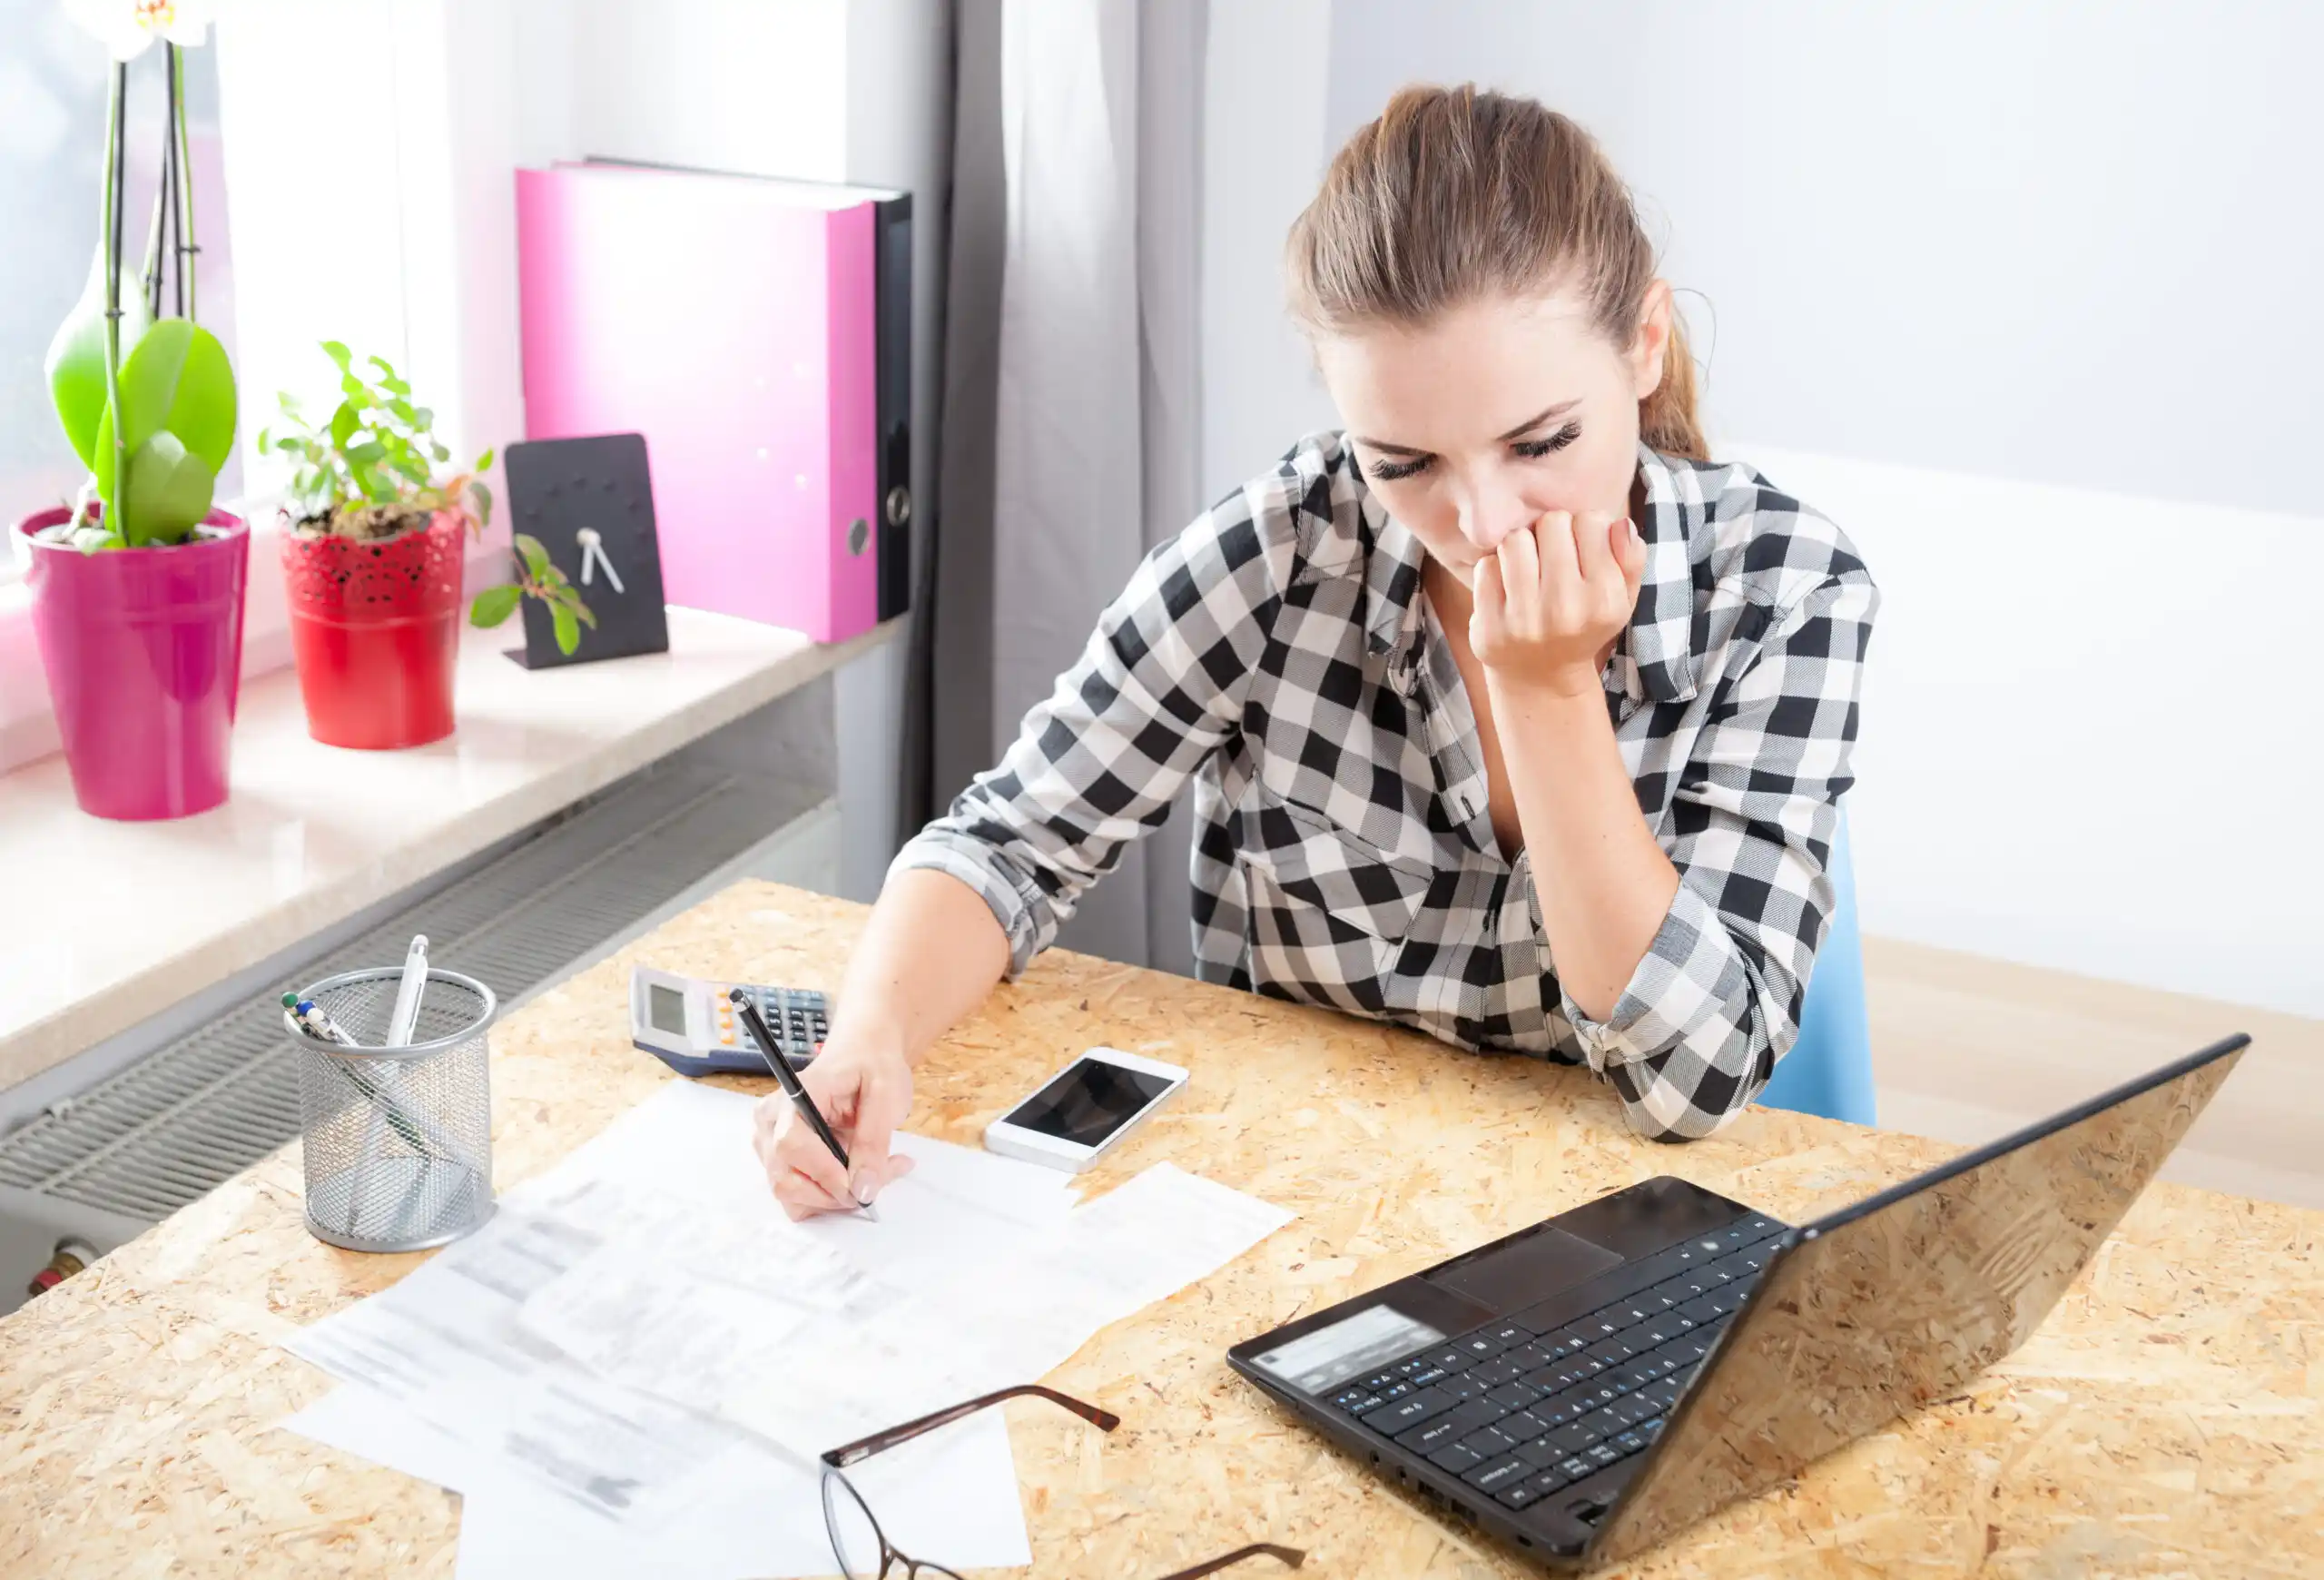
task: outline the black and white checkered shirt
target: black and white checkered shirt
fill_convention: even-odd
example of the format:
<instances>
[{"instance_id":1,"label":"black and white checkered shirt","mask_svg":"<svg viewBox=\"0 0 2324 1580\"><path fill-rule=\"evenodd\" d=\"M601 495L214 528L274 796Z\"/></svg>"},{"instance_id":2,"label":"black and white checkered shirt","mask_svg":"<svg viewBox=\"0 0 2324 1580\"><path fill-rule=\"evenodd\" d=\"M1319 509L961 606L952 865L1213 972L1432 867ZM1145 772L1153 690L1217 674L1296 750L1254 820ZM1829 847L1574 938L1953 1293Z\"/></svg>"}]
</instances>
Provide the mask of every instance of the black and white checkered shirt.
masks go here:
<instances>
[{"instance_id":1,"label":"black and white checkered shirt","mask_svg":"<svg viewBox=\"0 0 2324 1580\"><path fill-rule=\"evenodd\" d=\"M1029 713L1012 748L898 855L896 865L951 873L983 896L1010 939L1012 976L1049 944L1083 890L1118 863L1128 843L1162 822L1185 779L1195 775L1194 948L1200 978L1400 1022L1463 1048L1516 1051L1586 1064L1612 1081L1636 1130L1659 1139L1705 1136L1743 1108L1796 1038L1803 988L1834 902L1827 868L1856 731L1862 663L1879 595L1841 531L1748 467L1673 460L1640 445L1649 558L1636 611L1604 674L1609 707L1642 812L1683 881L1659 933L1607 1021L1590 1021L1557 982L1526 853L1504 861L1491 825L1483 760L1464 686L1421 587L1422 548L1375 499L1340 434L1320 433L1148 555L1052 695Z\"/></svg>"}]
</instances>

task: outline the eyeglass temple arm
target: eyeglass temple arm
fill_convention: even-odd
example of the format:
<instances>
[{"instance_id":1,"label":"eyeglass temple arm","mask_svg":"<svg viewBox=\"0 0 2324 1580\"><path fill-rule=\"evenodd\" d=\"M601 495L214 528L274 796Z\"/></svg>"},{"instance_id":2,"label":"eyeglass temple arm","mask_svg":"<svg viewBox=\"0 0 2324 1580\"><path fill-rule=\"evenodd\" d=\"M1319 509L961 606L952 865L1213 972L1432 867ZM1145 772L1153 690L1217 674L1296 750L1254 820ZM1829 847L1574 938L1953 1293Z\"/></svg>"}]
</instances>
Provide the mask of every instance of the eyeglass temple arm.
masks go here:
<instances>
[{"instance_id":1,"label":"eyeglass temple arm","mask_svg":"<svg viewBox=\"0 0 2324 1580\"><path fill-rule=\"evenodd\" d=\"M1040 1385L1020 1385L985 1395L822 1453L821 1459L826 1466L843 1467L993 1405L1017 1397L1038 1396L1059 1405L1108 1432L1119 1426L1118 1416Z\"/></svg>"},{"instance_id":2,"label":"eyeglass temple arm","mask_svg":"<svg viewBox=\"0 0 2324 1580\"><path fill-rule=\"evenodd\" d=\"M1162 1580L1198 1580L1251 1557L1264 1555L1275 1557L1289 1567L1299 1568L1304 1562L1305 1551L1266 1543L1250 1545L1216 1557L1197 1565L1164 1576Z\"/></svg>"}]
</instances>

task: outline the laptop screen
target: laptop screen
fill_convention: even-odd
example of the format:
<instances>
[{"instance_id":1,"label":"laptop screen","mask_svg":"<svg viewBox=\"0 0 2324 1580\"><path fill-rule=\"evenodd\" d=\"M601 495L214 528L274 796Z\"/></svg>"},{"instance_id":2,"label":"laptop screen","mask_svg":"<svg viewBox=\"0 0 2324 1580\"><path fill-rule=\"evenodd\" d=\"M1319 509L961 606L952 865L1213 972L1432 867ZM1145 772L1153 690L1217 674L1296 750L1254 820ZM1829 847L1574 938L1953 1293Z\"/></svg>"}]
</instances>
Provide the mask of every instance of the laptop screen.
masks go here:
<instances>
[{"instance_id":1,"label":"laptop screen","mask_svg":"<svg viewBox=\"0 0 2324 1580\"><path fill-rule=\"evenodd\" d=\"M1610 1561L1651 1545L1722 1506L1765 1489L1903 1414L1944 1397L2024 1342L2106 1238L2236 1062L2240 1045L2131 1096L2019 1143L1998 1143L1801 1229L1803 1241L1774 1260L1619 1504L1590 1556Z\"/></svg>"}]
</instances>

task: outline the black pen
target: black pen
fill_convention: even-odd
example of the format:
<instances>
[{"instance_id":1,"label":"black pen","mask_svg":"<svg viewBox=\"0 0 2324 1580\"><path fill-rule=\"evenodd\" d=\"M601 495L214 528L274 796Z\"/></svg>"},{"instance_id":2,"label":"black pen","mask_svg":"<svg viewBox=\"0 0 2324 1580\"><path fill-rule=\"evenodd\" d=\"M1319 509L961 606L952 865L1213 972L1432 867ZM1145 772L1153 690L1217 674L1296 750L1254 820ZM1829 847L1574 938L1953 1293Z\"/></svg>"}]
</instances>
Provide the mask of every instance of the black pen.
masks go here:
<instances>
[{"instance_id":1,"label":"black pen","mask_svg":"<svg viewBox=\"0 0 2324 1580\"><path fill-rule=\"evenodd\" d=\"M783 1055L777 1051L775 1040L764 1023L746 990L738 986L730 991L730 1000L744 1027L797 1112L803 1118L844 1170L851 1169L850 1158ZM858 1200L857 1210L876 1223L879 1216L868 1201Z\"/></svg>"}]
</instances>

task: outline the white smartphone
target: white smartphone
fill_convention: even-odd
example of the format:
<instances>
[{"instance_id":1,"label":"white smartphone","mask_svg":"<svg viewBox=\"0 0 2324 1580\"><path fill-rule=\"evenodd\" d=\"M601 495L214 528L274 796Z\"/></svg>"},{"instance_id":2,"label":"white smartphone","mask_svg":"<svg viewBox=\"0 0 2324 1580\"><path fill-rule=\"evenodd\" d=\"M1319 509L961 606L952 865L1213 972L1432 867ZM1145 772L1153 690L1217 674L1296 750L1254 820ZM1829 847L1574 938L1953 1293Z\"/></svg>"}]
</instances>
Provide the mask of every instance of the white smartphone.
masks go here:
<instances>
[{"instance_id":1,"label":"white smartphone","mask_svg":"<svg viewBox=\"0 0 2324 1580\"><path fill-rule=\"evenodd\" d=\"M987 1126L984 1144L997 1153L1077 1173L1090 1167L1186 1082L1188 1071L1182 1068L1106 1047L1089 1049L1011 1111Z\"/></svg>"}]
</instances>

